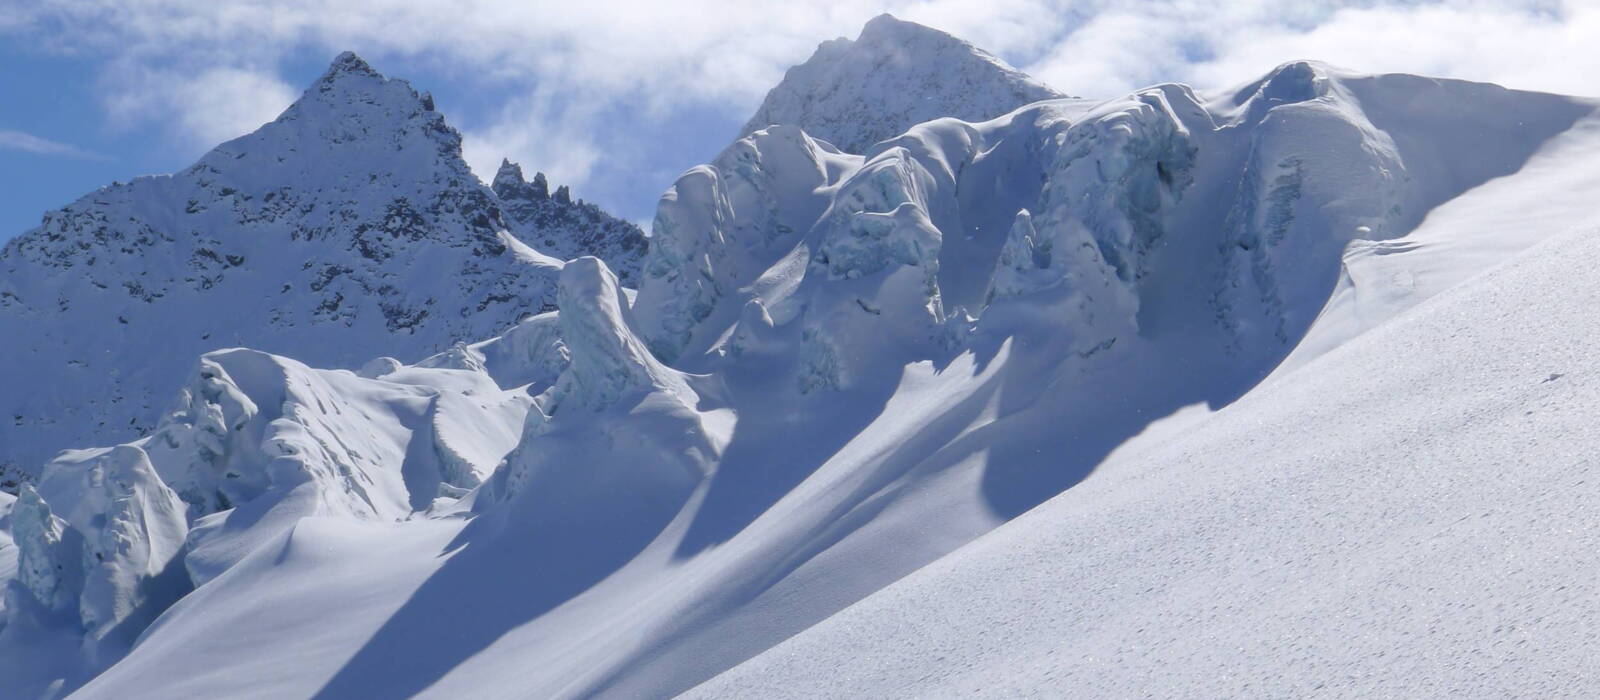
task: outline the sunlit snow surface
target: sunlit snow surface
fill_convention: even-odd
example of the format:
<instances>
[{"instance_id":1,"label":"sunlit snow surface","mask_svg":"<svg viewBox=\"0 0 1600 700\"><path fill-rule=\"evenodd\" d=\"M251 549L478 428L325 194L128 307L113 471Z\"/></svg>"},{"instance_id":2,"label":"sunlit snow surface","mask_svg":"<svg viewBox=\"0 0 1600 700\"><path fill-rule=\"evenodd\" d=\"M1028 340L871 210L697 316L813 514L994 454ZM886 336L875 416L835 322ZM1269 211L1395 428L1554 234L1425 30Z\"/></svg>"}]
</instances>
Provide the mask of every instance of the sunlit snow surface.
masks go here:
<instances>
[{"instance_id":1,"label":"sunlit snow surface","mask_svg":"<svg viewBox=\"0 0 1600 700\"><path fill-rule=\"evenodd\" d=\"M688 697L1342 696L1455 696L1586 697L1600 684L1593 663L1600 597L1592 572L1600 565L1600 513L1594 500L1597 395L1595 305L1599 303L1600 229L1584 227L1451 289L1159 443L1106 463L1086 482L689 693Z\"/></svg>"},{"instance_id":2,"label":"sunlit snow surface","mask_svg":"<svg viewBox=\"0 0 1600 700\"><path fill-rule=\"evenodd\" d=\"M790 124L756 130L664 194L633 296L600 259L547 264L560 308L406 366L375 345L359 371L320 369L250 349L203 356L152 433L122 448L65 452L10 509L0 573L10 576L0 670L22 697L502 697L811 696L1084 695L1391 694L1578 692L1589 687L1592 545L1585 520L1589 271L1593 266L1596 102L1409 76L1360 76L1301 61L1233 90L1204 93L1166 84L1107 101L1045 100L979 123L937 118L851 154ZM107 636L103 619L135 620Z\"/></svg>"}]
</instances>

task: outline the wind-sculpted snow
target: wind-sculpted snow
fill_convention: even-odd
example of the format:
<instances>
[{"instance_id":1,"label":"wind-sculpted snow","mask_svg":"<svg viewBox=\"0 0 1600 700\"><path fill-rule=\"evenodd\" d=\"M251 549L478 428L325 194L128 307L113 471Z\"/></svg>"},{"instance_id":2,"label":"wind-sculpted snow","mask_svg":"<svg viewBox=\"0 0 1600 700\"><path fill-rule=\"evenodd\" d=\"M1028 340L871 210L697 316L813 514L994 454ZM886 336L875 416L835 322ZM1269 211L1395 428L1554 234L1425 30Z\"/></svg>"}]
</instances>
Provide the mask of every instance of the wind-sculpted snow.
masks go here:
<instances>
[{"instance_id":1,"label":"wind-sculpted snow","mask_svg":"<svg viewBox=\"0 0 1600 700\"><path fill-rule=\"evenodd\" d=\"M655 354L670 362L691 345L696 326L727 305L722 301L753 282L793 247L827 205L827 189L860 160L790 127L774 127L738 140L709 165L699 166L682 175L663 196L652 229L652 240L635 309L642 334Z\"/></svg>"},{"instance_id":2,"label":"wind-sculpted snow","mask_svg":"<svg viewBox=\"0 0 1600 700\"><path fill-rule=\"evenodd\" d=\"M1198 145L1193 131L1216 126L1189 89L1166 85L1085 110L1071 101L1046 102L977 126L951 119L935 120L877 145L863 161L835 159L836 176L815 158L799 159L801 182L788 187L812 194L809 198L759 197L759 206L734 207L712 184L723 172L759 173L757 191L767 191L775 176L754 145L798 132L776 128L744 139L716 165L687 173L662 202L649 271L640 293L641 317L664 320L646 328L673 328L653 337L652 349L667 362L697 362L684 356L728 335L745 340L756 331L736 327L735 307L757 299L763 311L748 321L798 327L799 364L790 370L802 392L848 386L856 376L873 373L886 353L904 360L941 358L962 345L973 329L970 319L995 297L1025 296L1068 284L1078 306L1056 322L1073 326L1090 347L1115 341L1115 334L1132 332L1139 307L1139 282L1170 229L1174 212L1192 181ZM753 208L772 222L761 236L724 222ZM752 238L765 249L766 270L750 272ZM682 241L695 241L692 255L674 254ZM703 300L691 308L671 303L687 297ZM1005 223L1022 239L1007 243Z\"/></svg>"},{"instance_id":3,"label":"wind-sculpted snow","mask_svg":"<svg viewBox=\"0 0 1600 700\"><path fill-rule=\"evenodd\" d=\"M948 34L885 14L868 22L856 40L841 38L822 43L809 60L788 70L782 82L772 89L741 132L747 135L775 124L798 127L851 153L862 153L878 142L900 134L916 124L941 117L951 117L979 122L999 116L1029 103L1065 96L1016 70L990 54Z\"/></svg>"},{"instance_id":4,"label":"wind-sculpted snow","mask_svg":"<svg viewBox=\"0 0 1600 700\"><path fill-rule=\"evenodd\" d=\"M84 670L93 671L118 660L157 616L190 590L214 579L303 518L315 516L390 523L453 501L481 483L514 445L531 401L521 388L503 391L483 369L452 369L371 362L373 378L363 378L346 371L313 370L295 361L248 350L225 350L204 355L173 406L150 437L112 448L67 451L44 467L36 488L26 484L9 521L20 563L5 606L7 633L18 637L54 626L81 640Z\"/></svg>"},{"instance_id":5,"label":"wind-sculpted snow","mask_svg":"<svg viewBox=\"0 0 1600 700\"><path fill-rule=\"evenodd\" d=\"M481 370L397 366L370 379L339 371L312 370L296 362L245 349L207 354L179 409L168 415L147 446L158 469L167 471L191 505L191 514L200 518L187 562L197 584L215 577L275 530L261 521L288 523L311 513L361 520L393 521L432 507L438 498L454 499L481 482L516 442L517 430L530 403L525 393L503 391ZM196 417L236 414L220 450L208 425L195 425ZM242 399L264 408L252 414L236 410Z\"/></svg>"},{"instance_id":6,"label":"wind-sculpted snow","mask_svg":"<svg viewBox=\"0 0 1600 700\"><path fill-rule=\"evenodd\" d=\"M12 508L10 516L10 534L18 550L16 575L6 590L9 629L25 615L35 614L34 609L47 615L76 614L75 608L82 585L82 535L54 514L32 486L24 484Z\"/></svg>"},{"instance_id":7,"label":"wind-sculpted snow","mask_svg":"<svg viewBox=\"0 0 1600 700\"><path fill-rule=\"evenodd\" d=\"M1193 180L1192 168L1199 148L1190 130L1211 127L1211 120L1188 87L1164 86L1140 92L1128 99L1111 101L1087 112L1056 137L1057 147L1038 206L1037 230L1071 237L1076 231L1088 230L1120 278L1131 283L1148 272L1150 250L1164 241L1172 208Z\"/></svg>"},{"instance_id":8,"label":"wind-sculpted snow","mask_svg":"<svg viewBox=\"0 0 1600 700\"><path fill-rule=\"evenodd\" d=\"M498 179L499 196L479 182L462 159L460 135L406 81L383 78L353 54L345 54L279 118L248 135L220 145L183 172L113 184L45 216L41 227L11 240L0 254L0 334L12 339L0 353L0 437L0 468L34 474L55 451L66 447L131 439L154 428L165 397L181 382L194 356L221 347L244 345L330 367L356 367L375 354L388 354L412 361L459 343L489 338L526 315L554 308L559 259L597 253L633 271L647 246L637 229L559 191L540 199L514 166ZM554 258L534 250L549 244Z\"/></svg>"},{"instance_id":9,"label":"wind-sculpted snow","mask_svg":"<svg viewBox=\"0 0 1600 700\"><path fill-rule=\"evenodd\" d=\"M82 523L74 497L26 490L8 518L19 553L0 643L0 670L36 695L74 689L78 697L653 697L674 695L757 658L705 692L762 696L764 670L818 677L814 658L871 677L873 667L827 641L853 638L825 620L866 598L872 620L897 616L880 591L1061 493L1107 493L1087 476L1182 438L1205 445L1204 425L1246 427L1248 454L1271 456L1276 433L1228 416L1259 390L1326 396L1327 376L1299 388L1300 372L1279 369L1302 336L1343 339L1354 306L1366 325L1478 272L1593 212L1580 196L1547 197L1562 206L1456 238L1429 221L1542 200L1512 183L1593 183L1596 103L1409 76L1359 76L1298 62L1240 89L1210 94L1166 84L1100 103L1048 99L980 123L941 117L877 139L855 156L790 125L758 129L680 178L662 198L633 299L604 260L579 256L558 273L557 310L527 315L408 365L376 345L355 374L241 348L205 354L154 433L129 445L188 512L180 569L195 590L176 602L103 674L82 657L84 620L69 613L86 574L71 567L103 530ZM891 670L922 695L946 695L939 650L925 644ZM1155 558L1116 590L1147 598L1184 558ZM94 452L72 452L48 469L40 488L80 480ZM1172 522L1169 504L1137 489L1112 495L1150 511L1137 527ZM1196 556L1254 521L1222 516L1183 555ZM1194 492L1177 472L1153 471L1187 514ZM1097 639L1067 614L1038 639ZM1311 422L1297 427L1295 450L1323 453ZM1262 457L1239 473L1270 484L1276 465ZM933 646L974 634L933 624ZM1177 432L1159 419L1181 412L1201 428ZM1049 685L1050 677L1025 674L1017 695ZM54 605L56 624L14 622ZM1088 530L1078 548L1117 538ZM986 649L954 645L965 658L986 658ZM1273 562L1311 556L1288 546ZM1240 598L1270 617L1272 601ZM1073 582L1092 597L1096 573ZM895 631L874 622L871 644ZM1438 362L1407 347L1407 362Z\"/></svg>"},{"instance_id":10,"label":"wind-sculpted snow","mask_svg":"<svg viewBox=\"0 0 1600 700\"><path fill-rule=\"evenodd\" d=\"M137 636L161 611L192 589L179 561L188 527L183 505L158 477L144 452L134 445L70 453L57 460L73 466L52 471L38 488L63 507L55 509L32 485L25 485L11 515L11 529L17 551L18 573L7 589L6 617L0 628L14 639L64 624L81 632L81 650L87 669L104 668L127 652Z\"/></svg>"},{"instance_id":11,"label":"wind-sculpted snow","mask_svg":"<svg viewBox=\"0 0 1600 700\"><path fill-rule=\"evenodd\" d=\"M1106 462L1092 479L687 693L687 698L1022 697L1587 697L1598 687L1592 669L1600 604L1592 573L1600 561L1600 510L1593 499L1596 379L1590 360L1600 348L1593 307L1600 302L1600 228L1585 226L1540 245L1414 308L1216 413L1176 416L1161 438Z\"/></svg>"},{"instance_id":12,"label":"wind-sculpted snow","mask_svg":"<svg viewBox=\"0 0 1600 700\"><path fill-rule=\"evenodd\" d=\"M57 464L71 463L70 467L49 470L39 486L41 496L66 506L57 512L67 526L82 536L82 580L71 582L77 593L77 616L84 631L84 649L92 666L103 666L123 655L146 625L192 587L178 560L189 528L184 505L156 473L146 453L136 446L126 446L69 454L57 459ZM39 539L27 540L22 553L27 555Z\"/></svg>"},{"instance_id":13,"label":"wind-sculpted snow","mask_svg":"<svg viewBox=\"0 0 1600 700\"><path fill-rule=\"evenodd\" d=\"M561 335L571 359L551 387L534 399L536 410L530 411L518 445L489 489L491 498L504 500L528 489L544 491L539 498L569 499L574 489L588 491L590 483L622 479L630 490L670 499L669 492L679 492L683 498L710 471L726 440L700 413L701 399L683 374L658 362L638 335L632 315L617 278L596 257L574 259L562 272L559 295Z\"/></svg>"}]
</instances>

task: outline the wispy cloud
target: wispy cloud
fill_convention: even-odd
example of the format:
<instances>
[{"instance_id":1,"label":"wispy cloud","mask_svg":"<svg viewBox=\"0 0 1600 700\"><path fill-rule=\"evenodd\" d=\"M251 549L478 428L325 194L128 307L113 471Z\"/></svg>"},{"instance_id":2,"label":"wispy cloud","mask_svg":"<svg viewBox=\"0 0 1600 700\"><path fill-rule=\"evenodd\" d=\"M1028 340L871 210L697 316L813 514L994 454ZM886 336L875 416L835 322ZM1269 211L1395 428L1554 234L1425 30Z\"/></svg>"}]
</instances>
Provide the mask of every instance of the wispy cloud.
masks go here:
<instances>
[{"instance_id":1,"label":"wispy cloud","mask_svg":"<svg viewBox=\"0 0 1600 700\"><path fill-rule=\"evenodd\" d=\"M68 144L47 139L16 130L0 129L0 148L47 156L56 156L83 159L102 160L108 159L103 155Z\"/></svg>"},{"instance_id":2,"label":"wispy cloud","mask_svg":"<svg viewBox=\"0 0 1600 700\"><path fill-rule=\"evenodd\" d=\"M1600 93L1593 76L1600 73L1600 53L1589 47L1600 34L1600 5L1588 0L1449 0L1287 3L1251 0L1224 3L1174 0L1163 2L1115 4L1092 13L1025 68L1057 88L1072 93L1108 96L1155 82L1180 81L1203 87L1223 87L1254 79L1281 62L1300 59L1319 60L1362 72L1402 72L1500 83L1508 87L1585 95Z\"/></svg>"},{"instance_id":3,"label":"wispy cloud","mask_svg":"<svg viewBox=\"0 0 1600 700\"><path fill-rule=\"evenodd\" d=\"M159 69L134 64L120 66L108 73L107 83L116 86L109 90L106 99L108 114L115 127L147 122L165 123L171 136L190 148L203 149L252 131L274 118L292 103L298 92L269 69L250 67L207 67L185 72L172 69Z\"/></svg>"},{"instance_id":4,"label":"wispy cloud","mask_svg":"<svg viewBox=\"0 0 1600 700\"><path fill-rule=\"evenodd\" d=\"M1284 61L1312 57L1358 70L1408 72L1500 82L1511 87L1594 94L1600 56L1591 45L1600 32L1600 7L1591 0L1026 0L803 0L779 4L728 0L535 2L398 0L240 0L223 4L207 0L80 0L70 3L21 0L22 10L0 24L0 35L27 33L41 45L99 57L105 62L105 98L110 120L164 124L182 143L201 148L242 133L273 117L296 93L276 70L291 57L355 49L387 71L405 75L407 63L438 69L480 92L504 96L498 108L450 117L465 130L468 159L480 171L507 155L580 186L610 158L638 152L643 141L678 138L689 114L726 113L730 124L741 123L787 67L805 59L821 39L854 35L869 17L885 10L956 34L997 53L1067 93L1107 97L1153 82L1180 81L1216 88L1252 79ZM595 114L632 116L629 125L596 124Z\"/></svg>"},{"instance_id":5,"label":"wispy cloud","mask_svg":"<svg viewBox=\"0 0 1600 700\"><path fill-rule=\"evenodd\" d=\"M470 167L486 182L492 179L503 157L525 165L532 171L544 171L555 183L581 183L588 179L594 166L601 156L601 148L596 142L597 106L592 102L579 103L535 90L532 94L511 98L484 127L467 129L463 135L463 154Z\"/></svg>"}]
</instances>

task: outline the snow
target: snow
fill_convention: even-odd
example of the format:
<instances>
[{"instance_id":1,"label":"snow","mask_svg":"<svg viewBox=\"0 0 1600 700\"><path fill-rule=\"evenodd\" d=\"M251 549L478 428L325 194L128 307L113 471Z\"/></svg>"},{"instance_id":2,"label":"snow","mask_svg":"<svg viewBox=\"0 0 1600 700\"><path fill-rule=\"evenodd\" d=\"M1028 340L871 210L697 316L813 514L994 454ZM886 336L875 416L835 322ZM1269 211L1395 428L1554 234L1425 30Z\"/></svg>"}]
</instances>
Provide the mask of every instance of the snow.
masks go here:
<instances>
[{"instance_id":1,"label":"snow","mask_svg":"<svg viewBox=\"0 0 1600 700\"><path fill-rule=\"evenodd\" d=\"M1538 150L1513 174L1492 179L1430 211L1418 227L1400 238L1376 242L1359 241L1344 252L1340 280L1315 324L1278 371L1286 372L1418 303L1468 279L1475 272L1488 269L1539 242L1552 233L1577 229L1600 221L1590 193L1600 190L1600 121L1589 115L1538 146Z\"/></svg>"},{"instance_id":2,"label":"snow","mask_svg":"<svg viewBox=\"0 0 1600 700\"><path fill-rule=\"evenodd\" d=\"M1344 697L1469 695L1582 696L1594 687L1592 629L1600 600L1590 574L1597 562L1592 466L1579 447L1594 438L1594 377L1584 369L1595 352L1591 309L1600 296L1589 272L1600 259L1595 229L1582 229L1429 301L1140 453L1107 462L1091 478L1024 516L691 692L688 697L1138 696L1325 695Z\"/></svg>"},{"instance_id":3,"label":"snow","mask_svg":"<svg viewBox=\"0 0 1600 700\"><path fill-rule=\"evenodd\" d=\"M641 266L650 241L635 224L611 216L592 204L573 200L568 187L561 186L552 194L544 174L537 173L531 182L525 179L520 166L505 159L493 181L492 188L501 203L508 224L519 240L558 260L569 260L588 255L599 257L610 264L624 285L636 287Z\"/></svg>"},{"instance_id":4,"label":"snow","mask_svg":"<svg viewBox=\"0 0 1600 700\"><path fill-rule=\"evenodd\" d=\"M20 340L0 346L0 447L0 468L33 475L62 448L129 440L150 432L197 355L237 345L291 356L316 366L356 368L379 354L415 361L459 342L474 342L497 334L524 316L553 308L561 259L582 254L608 255L635 268L646 244L637 229L567 195L541 201L526 200L503 178L504 201L477 180L460 156L460 135L405 81L383 77L354 54L346 53L279 118L247 135L220 145L183 172L108 186L44 217L43 225L8 242L0 254L0 335ZM554 237L571 242L541 253L542 242Z\"/></svg>"},{"instance_id":5,"label":"snow","mask_svg":"<svg viewBox=\"0 0 1600 700\"><path fill-rule=\"evenodd\" d=\"M948 34L885 14L868 21L856 40L840 38L822 43L810 59L789 69L781 83L773 88L741 132L746 135L773 125L795 126L850 153L863 153L876 143L902 133L914 125L941 117L953 117L969 121L985 121L1029 103L1065 96L1018 71L987 52Z\"/></svg>"},{"instance_id":6,"label":"snow","mask_svg":"<svg viewBox=\"0 0 1600 700\"><path fill-rule=\"evenodd\" d=\"M292 360L242 348L205 354L152 436L114 448L66 451L45 467L36 488L25 485L10 527L21 566L6 603L8 619L0 650L30 645L39 627L82 636L81 666L70 665L78 650L59 653L47 671L80 681L121 658L155 617L197 587L203 587L294 529L307 517L327 517L353 524L403 520L418 512L445 509L485 479L516 444L532 401L522 386L502 390L484 370L394 366L374 380L341 370L315 370ZM50 675L18 675L49 685Z\"/></svg>"},{"instance_id":7,"label":"snow","mask_svg":"<svg viewBox=\"0 0 1600 700\"><path fill-rule=\"evenodd\" d=\"M670 363L686 351L704 350L715 338L695 338L696 328L709 318L725 322L748 299L739 290L755 282L794 247L797 238L806 232L827 205L828 192L844 173L860 163L859 157L845 154L795 128L778 126L751 134L735 142L709 165L697 166L680 177L662 197L652 227L652 241L634 309L642 333L654 353Z\"/></svg>"},{"instance_id":8,"label":"snow","mask_svg":"<svg viewBox=\"0 0 1600 700\"><path fill-rule=\"evenodd\" d=\"M1584 372L1595 223L1579 189L1594 185L1600 102L1411 76L1367 76L1297 61L1239 88L1210 92L1163 84L1095 104L1066 98L1002 105L970 122L943 112L844 150L794 124L758 127L666 190L645 248L628 248L612 229L584 230L619 262L523 243L513 225L425 227L426 236L380 239L418 290L456 283L450 235L502 250L465 267L540 286L536 296L450 317L451 333L416 325L414 345L383 335L340 335L338 363L244 347L195 352L165 390L176 399L125 445L62 452L14 504L5 528L16 549L0 638L0 672L28 697L525 697L1049 695L1299 695L1323 686L1346 695L1470 693L1486 668L1551 668L1550 675L1490 673L1494 693L1535 695L1584 689L1592 543L1582 520L1589 399ZM858 39L819 50L847 77L875 64L886 41L906 43L916 72L964 74L977 50L932 31L880 17ZM492 195L469 180L454 190L504 203L566 200L507 163ZM874 89L838 118L876 128L904 117L904 92ZM317 148L358 143L356 122L315 120ZM341 58L359 85L426 103ZM104 620L124 620L107 645ZM621 279L637 264L637 295Z\"/></svg>"}]
</instances>

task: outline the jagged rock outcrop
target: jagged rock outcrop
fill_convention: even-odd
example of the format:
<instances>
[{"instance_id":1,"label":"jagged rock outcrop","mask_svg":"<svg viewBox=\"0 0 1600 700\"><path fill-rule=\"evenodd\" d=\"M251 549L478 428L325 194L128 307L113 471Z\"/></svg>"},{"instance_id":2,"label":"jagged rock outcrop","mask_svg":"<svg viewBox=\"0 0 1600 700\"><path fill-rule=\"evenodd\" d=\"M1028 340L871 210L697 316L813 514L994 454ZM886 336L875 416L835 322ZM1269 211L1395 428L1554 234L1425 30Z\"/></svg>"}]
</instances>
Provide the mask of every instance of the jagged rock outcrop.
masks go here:
<instances>
[{"instance_id":1,"label":"jagged rock outcrop","mask_svg":"<svg viewBox=\"0 0 1600 700\"><path fill-rule=\"evenodd\" d=\"M571 198L569 189L562 185L552 195L545 174L537 172L531 182L525 179L520 166L506 159L495 176L492 185L511 231L521 240L545 254L564 260L587 256L599 257L613 269L624 286L636 287L639 282L640 269L649 247L649 240L636 225L608 214L593 204Z\"/></svg>"}]
</instances>

